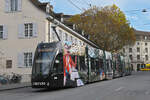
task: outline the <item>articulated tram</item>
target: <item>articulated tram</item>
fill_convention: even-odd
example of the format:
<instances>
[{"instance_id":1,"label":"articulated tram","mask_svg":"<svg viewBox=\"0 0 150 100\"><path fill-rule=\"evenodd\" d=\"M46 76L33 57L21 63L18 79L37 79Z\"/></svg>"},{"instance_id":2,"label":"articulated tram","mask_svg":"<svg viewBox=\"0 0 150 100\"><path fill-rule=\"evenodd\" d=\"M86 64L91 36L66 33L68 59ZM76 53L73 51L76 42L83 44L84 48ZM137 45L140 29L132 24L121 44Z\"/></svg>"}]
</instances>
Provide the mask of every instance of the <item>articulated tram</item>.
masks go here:
<instances>
[{"instance_id":1,"label":"articulated tram","mask_svg":"<svg viewBox=\"0 0 150 100\"><path fill-rule=\"evenodd\" d=\"M123 57L118 54L114 55L113 55L109 52L103 52L102 50L95 48L91 47L89 48L85 47L81 47L77 49L77 47L69 42L65 41L63 44L60 40L59 42L45 43L40 43L37 47L34 58L32 72L32 78L31 80L33 89L34 88L56 88L71 87L82 86L88 83L89 83L106 79L111 79L122 76L131 74L130 62L126 62Z\"/></svg>"}]
</instances>

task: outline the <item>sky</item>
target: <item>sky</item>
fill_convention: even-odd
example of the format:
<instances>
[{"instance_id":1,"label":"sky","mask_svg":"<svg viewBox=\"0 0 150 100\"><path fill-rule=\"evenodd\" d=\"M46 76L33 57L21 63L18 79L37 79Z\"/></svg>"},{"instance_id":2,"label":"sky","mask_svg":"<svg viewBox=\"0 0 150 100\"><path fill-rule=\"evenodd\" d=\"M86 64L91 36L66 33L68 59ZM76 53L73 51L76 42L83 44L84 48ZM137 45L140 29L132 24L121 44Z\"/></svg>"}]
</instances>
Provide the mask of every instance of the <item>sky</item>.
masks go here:
<instances>
[{"instance_id":1,"label":"sky","mask_svg":"<svg viewBox=\"0 0 150 100\"><path fill-rule=\"evenodd\" d=\"M54 9L55 12L60 13L60 12L66 14L78 14L83 12L83 9L87 9L90 7L90 3L92 6L95 5L101 7L103 7L109 5L115 4L125 13L127 20L129 20L131 26L137 30L143 31L147 31L150 32L150 0L39 0L43 2L48 1L53 5ZM146 9L146 12L142 12L143 9ZM77 6L76 8L74 5L73 5L74 4ZM73 1L73 4L72 5L71 1L72 3Z\"/></svg>"}]
</instances>

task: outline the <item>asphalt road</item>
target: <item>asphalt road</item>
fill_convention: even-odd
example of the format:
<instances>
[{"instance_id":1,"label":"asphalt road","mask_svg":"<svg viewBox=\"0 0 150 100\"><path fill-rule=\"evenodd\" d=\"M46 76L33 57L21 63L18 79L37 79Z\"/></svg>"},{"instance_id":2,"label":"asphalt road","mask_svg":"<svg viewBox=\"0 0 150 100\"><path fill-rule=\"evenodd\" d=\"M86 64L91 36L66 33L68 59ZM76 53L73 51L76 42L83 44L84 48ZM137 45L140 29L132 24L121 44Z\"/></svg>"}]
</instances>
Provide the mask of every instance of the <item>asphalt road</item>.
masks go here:
<instances>
[{"instance_id":1,"label":"asphalt road","mask_svg":"<svg viewBox=\"0 0 150 100\"><path fill-rule=\"evenodd\" d=\"M119 78L112 80L99 82L87 85L82 87L65 89L55 90L36 89L33 89L29 87L27 88L12 90L0 92L0 100L150 100L150 72L137 72L130 76L122 77L124 78Z\"/></svg>"}]
</instances>

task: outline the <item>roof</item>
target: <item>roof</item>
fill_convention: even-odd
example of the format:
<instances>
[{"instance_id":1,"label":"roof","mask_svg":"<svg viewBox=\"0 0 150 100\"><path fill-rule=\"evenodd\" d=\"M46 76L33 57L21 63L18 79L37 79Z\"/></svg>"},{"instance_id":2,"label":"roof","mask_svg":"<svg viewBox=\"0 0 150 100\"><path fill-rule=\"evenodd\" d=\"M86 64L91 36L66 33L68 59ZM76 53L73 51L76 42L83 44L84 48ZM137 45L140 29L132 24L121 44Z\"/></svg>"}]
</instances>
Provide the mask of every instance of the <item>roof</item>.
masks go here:
<instances>
[{"instance_id":1,"label":"roof","mask_svg":"<svg viewBox=\"0 0 150 100\"><path fill-rule=\"evenodd\" d=\"M145 31L135 30L135 34L138 35L142 35L140 36L145 35L143 36L147 35L145 36L150 36L150 32Z\"/></svg>"},{"instance_id":2,"label":"roof","mask_svg":"<svg viewBox=\"0 0 150 100\"><path fill-rule=\"evenodd\" d=\"M48 3L49 2L43 3L39 2L39 0L30 0L36 7L45 12L46 10L46 6Z\"/></svg>"}]
</instances>

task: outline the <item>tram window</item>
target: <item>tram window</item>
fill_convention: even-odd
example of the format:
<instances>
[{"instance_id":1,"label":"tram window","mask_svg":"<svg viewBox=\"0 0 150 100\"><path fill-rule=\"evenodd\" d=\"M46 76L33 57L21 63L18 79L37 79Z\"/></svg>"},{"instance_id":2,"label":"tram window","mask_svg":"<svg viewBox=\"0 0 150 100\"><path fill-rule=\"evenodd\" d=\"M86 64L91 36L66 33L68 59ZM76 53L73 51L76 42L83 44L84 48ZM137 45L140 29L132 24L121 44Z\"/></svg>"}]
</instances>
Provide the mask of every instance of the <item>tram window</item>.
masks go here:
<instances>
[{"instance_id":1,"label":"tram window","mask_svg":"<svg viewBox=\"0 0 150 100\"><path fill-rule=\"evenodd\" d=\"M53 70L53 71L57 73L62 72L63 72L63 56L64 55L61 54L57 55L57 56L54 63Z\"/></svg>"},{"instance_id":2,"label":"tram window","mask_svg":"<svg viewBox=\"0 0 150 100\"><path fill-rule=\"evenodd\" d=\"M95 63L96 65L96 69L99 70L99 65L100 67L99 63L99 59L96 59Z\"/></svg>"},{"instance_id":3,"label":"tram window","mask_svg":"<svg viewBox=\"0 0 150 100\"><path fill-rule=\"evenodd\" d=\"M94 58L91 58L91 70L92 72L96 70L96 62Z\"/></svg>"},{"instance_id":4,"label":"tram window","mask_svg":"<svg viewBox=\"0 0 150 100\"><path fill-rule=\"evenodd\" d=\"M103 59L99 59L99 63L100 69L104 69L103 63Z\"/></svg>"},{"instance_id":5,"label":"tram window","mask_svg":"<svg viewBox=\"0 0 150 100\"><path fill-rule=\"evenodd\" d=\"M85 60L84 56L80 56L80 70L82 71L86 70Z\"/></svg>"}]
</instances>

